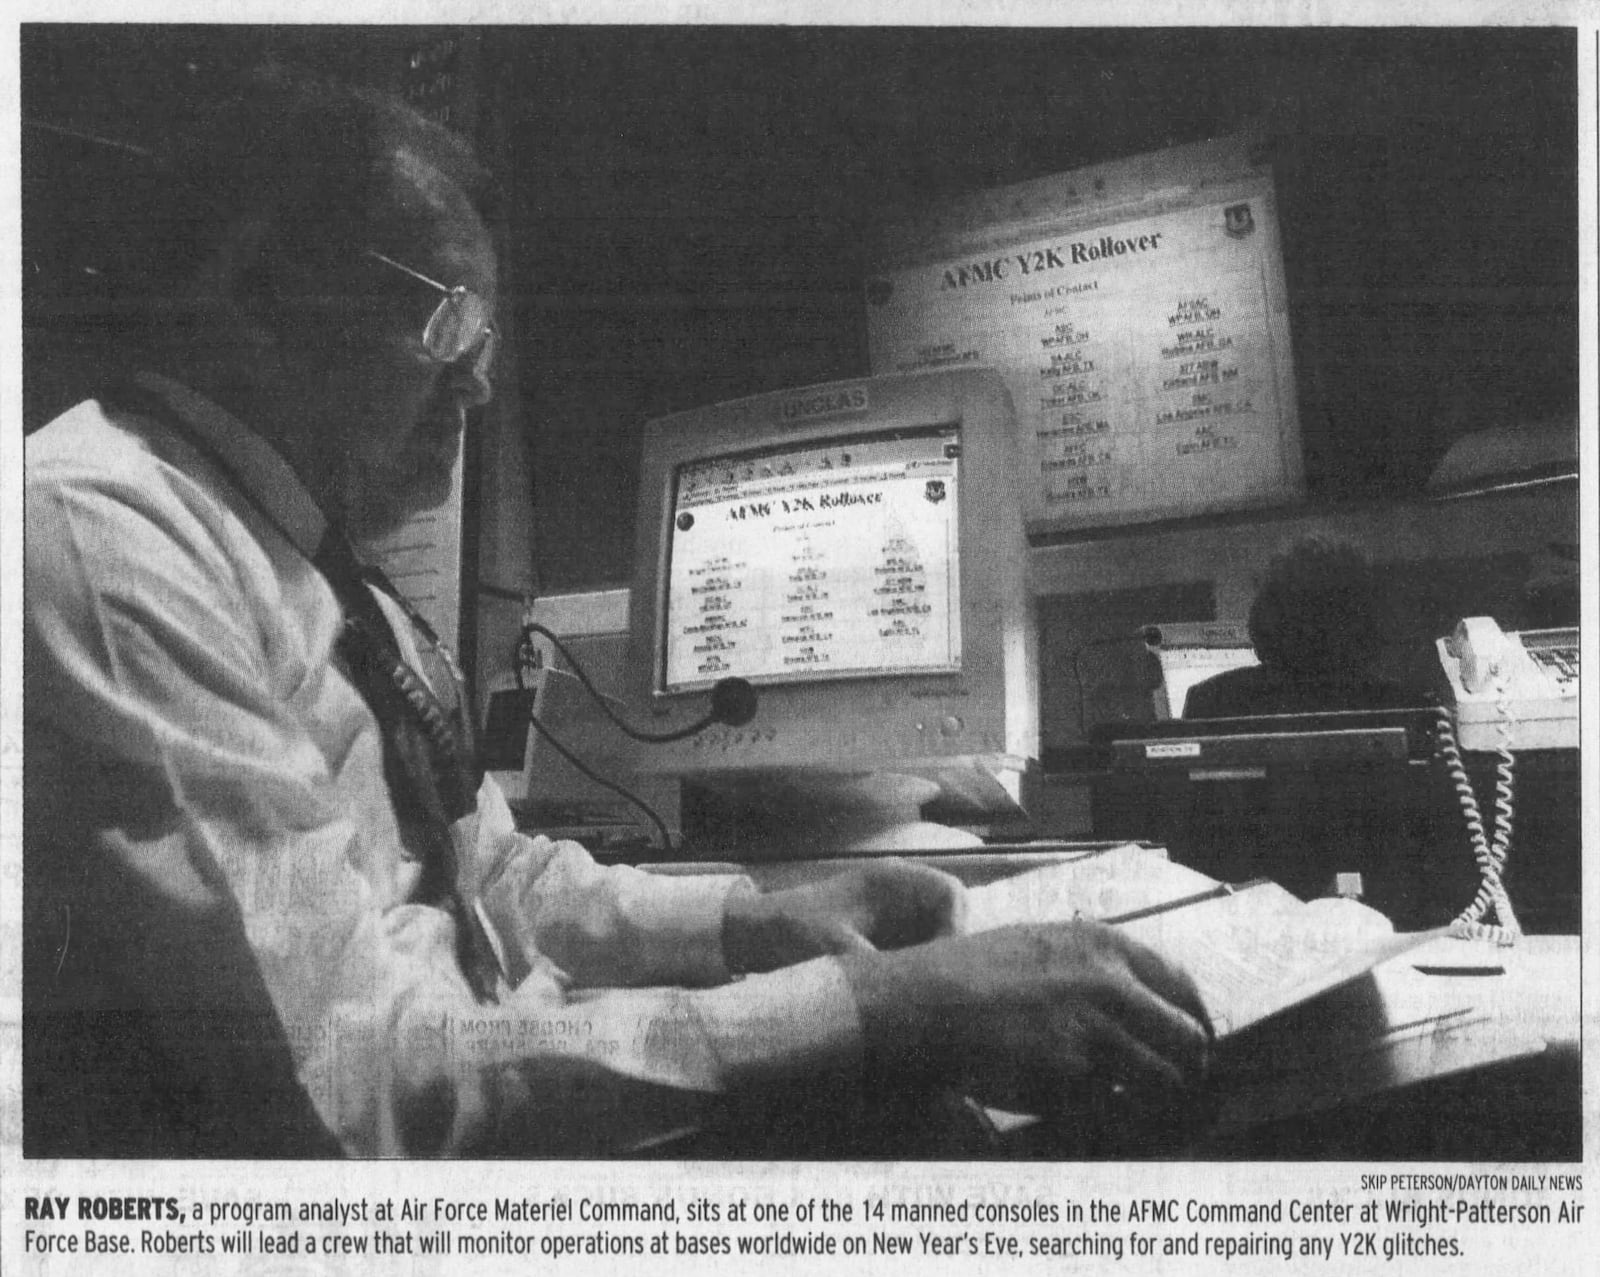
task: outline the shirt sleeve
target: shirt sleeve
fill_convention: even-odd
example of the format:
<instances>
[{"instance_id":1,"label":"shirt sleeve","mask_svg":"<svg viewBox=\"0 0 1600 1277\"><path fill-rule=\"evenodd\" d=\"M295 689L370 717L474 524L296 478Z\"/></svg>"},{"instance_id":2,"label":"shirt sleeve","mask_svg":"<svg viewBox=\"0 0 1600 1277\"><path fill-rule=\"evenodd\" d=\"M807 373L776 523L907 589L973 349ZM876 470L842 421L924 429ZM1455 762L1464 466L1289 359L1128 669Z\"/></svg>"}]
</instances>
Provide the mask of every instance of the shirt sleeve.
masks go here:
<instances>
[{"instance_id":1,"label":"shirt sleeve","mask_svg":"<svg viewBox=\"0 0 1600 1277\"><path fill-rule=\"evenodd\" d=\"M485 777L475 813L457 839L466 893L476 899L510 979L519 983L540 959L549 959L578 986L716 985L730 978L722 955L721 932L725 900L733 888L750 886L747 878L725 874L667 877L624 866L600 867L579 843L518 834L503 795L492 777Z\"/></svg>"},{"instance_id":2,"label":"shirt sleeve","mask_svg":"<svg viewBox=\"0 0 1600 1277\"><path fill-rule=\"evenodd\" d=\"M333 778L364 747L381 786L375 730L333 739L304 713L339 675L323 660L296 661L266 620L285 603L264 564L227 540L242 535L194 501L151 501L141 490L40 484L29 489L27 550L28 706L71 742L79 761L137 778L140 818L99 831L75 868L106 917L85 920L79 943L100 943L126 1000L190 1012L237 1003L237 972L257 969L317 1113L349 1154L623 1152L693 1122L711 1095L829 1063L848 1063L859 1050L859 1019L838 964L822 959L767 976L714 986L725 979L720 950L721 902L735 880L673 880L597 865L579 846L517 836L496 794L484 796L470 884L514 939L522 979L497 1002L478 1003L462 975L452 914L410 899L416 866L400 855L393 817L346 810ZM171 1028L163 1051L195 1070L237 1067L238 1060L182 1018L156 1017Z\"/></svg>"}]
</instances>

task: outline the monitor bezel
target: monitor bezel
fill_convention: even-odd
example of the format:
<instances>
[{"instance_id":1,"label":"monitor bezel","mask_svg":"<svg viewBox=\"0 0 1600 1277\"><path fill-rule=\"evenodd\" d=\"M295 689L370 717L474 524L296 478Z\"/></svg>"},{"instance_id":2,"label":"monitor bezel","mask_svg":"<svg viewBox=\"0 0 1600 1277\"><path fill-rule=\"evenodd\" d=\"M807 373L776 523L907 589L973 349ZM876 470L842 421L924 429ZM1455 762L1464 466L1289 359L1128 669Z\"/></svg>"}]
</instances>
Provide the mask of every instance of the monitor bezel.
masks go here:
<instances>
[{"instance_id":1,"label":"monitor bezel","mask_svg":"<svg viewBox=\"0 0 1600 1277\"><path fill-rule=\"evenodd\" d=\"M858 762L891 716L892 751L898 761L1005 756L1023 768L1039 756L1037 643L1027 579L1027 542L1018 502L1021 462L1010 395L998 374L987 368L969 367L825 383L716 404L651 421L644 430L636 538L636 573L630 599L628 700L635 711L663 726L682 721L705 705L704 692L664 690L661 686L673 477L682 463L773 446L800 447L854 435L954 426L960 431L962 476L958 524L962 669L956 671L813 679L765 684L759 690L762 709L747 729L710 729L688 742L642 752L639 768L656 774L818 765L817 752L785 730L792 720L823 727L842 765Z\"/></svg>"}]
</instances>

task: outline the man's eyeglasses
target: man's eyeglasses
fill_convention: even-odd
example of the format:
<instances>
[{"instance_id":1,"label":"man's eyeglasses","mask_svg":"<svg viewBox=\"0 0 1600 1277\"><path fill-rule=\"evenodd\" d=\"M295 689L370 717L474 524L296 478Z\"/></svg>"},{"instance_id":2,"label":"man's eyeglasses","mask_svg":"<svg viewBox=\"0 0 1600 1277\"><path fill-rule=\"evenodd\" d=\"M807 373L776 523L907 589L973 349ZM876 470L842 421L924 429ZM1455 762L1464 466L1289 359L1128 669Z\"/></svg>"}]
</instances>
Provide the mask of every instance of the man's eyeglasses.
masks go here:
<instances>
[{"instance_id":1,"label":"man's eyeglasses","mask_svg":"<svg viewBox=\"0 0 1600 1277\"><path fill-rule=\"evenodd\" d=\"M424 327L422 338L423 348L430 358L441 364L456 364L475 349L477 353L473 366L474 375L486 384L495 351L497 336L488 302L476 292L464 286L449 287L369 247L365 254L445 294Z\"/></svg>"}]
</instances>

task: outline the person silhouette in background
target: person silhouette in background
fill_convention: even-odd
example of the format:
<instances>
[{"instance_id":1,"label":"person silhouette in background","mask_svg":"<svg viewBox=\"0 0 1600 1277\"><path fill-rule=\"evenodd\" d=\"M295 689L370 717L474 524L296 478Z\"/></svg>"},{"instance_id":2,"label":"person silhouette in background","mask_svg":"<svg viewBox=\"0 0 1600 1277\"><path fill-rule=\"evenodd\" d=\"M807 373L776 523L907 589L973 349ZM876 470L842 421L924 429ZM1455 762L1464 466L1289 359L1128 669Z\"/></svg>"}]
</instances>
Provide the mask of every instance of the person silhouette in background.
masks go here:
<instances>
[{"instance_id":1,"label":"person silhouette in background","mask_svg":"<svg viewBox=\"0 0 1600 1277\"><path fill-rule=\"evenodd\" d=\"M1304 538L1274 560L1251 606L1247 627L1261 665L1226 671L1191 687L1185 705L1184 718L1214 718L1397 708L1425 703L1419 694L1375 671L1393 623L1385 592L1372 566L1354 546L1326 538Z\"/></svg>"}]
</instances>

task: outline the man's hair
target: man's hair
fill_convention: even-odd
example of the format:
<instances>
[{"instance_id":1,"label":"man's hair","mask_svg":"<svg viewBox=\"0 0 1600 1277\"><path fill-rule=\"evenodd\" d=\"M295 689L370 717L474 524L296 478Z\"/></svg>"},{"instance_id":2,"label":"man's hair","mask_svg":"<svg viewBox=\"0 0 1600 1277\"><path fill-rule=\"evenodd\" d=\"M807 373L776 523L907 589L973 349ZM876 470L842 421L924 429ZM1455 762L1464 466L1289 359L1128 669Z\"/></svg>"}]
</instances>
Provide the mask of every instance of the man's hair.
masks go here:
<instances>
[{"instance_id":1,"label":"man's hair","mask_svg":"<svg viewBox=\"0 0 1600 1277\"><path fill-rule=\"evenodd\" d=\"M1252 604L1248 624L1251 638L1262 664L1294 676L1329 681L1362 675L1384 644L1390 615L1385 595L1368 561L1351 545L1315 537L1302 540L1274 560Z\"/></svg>"},{"instance_id":2,"label":"man's hair","mask_svg":"<svg viewBox=\"0 0 1600 1277\"><path fill-rule=\"evenodd\" d=\"M428 238L438 225L439 208L407 196L398 160L415 159L447 180L476 212L484 213L489 193L488 177L465 139L426 118L392 95L271 63L246 75L237 93L186 136L174 139L172 160L193 238L186 247L192 266L227 247L251 223L265 236L264 261L333 268L355 261L366 247L378 246L396 254Z\"/></svg>"}]
</instances>

